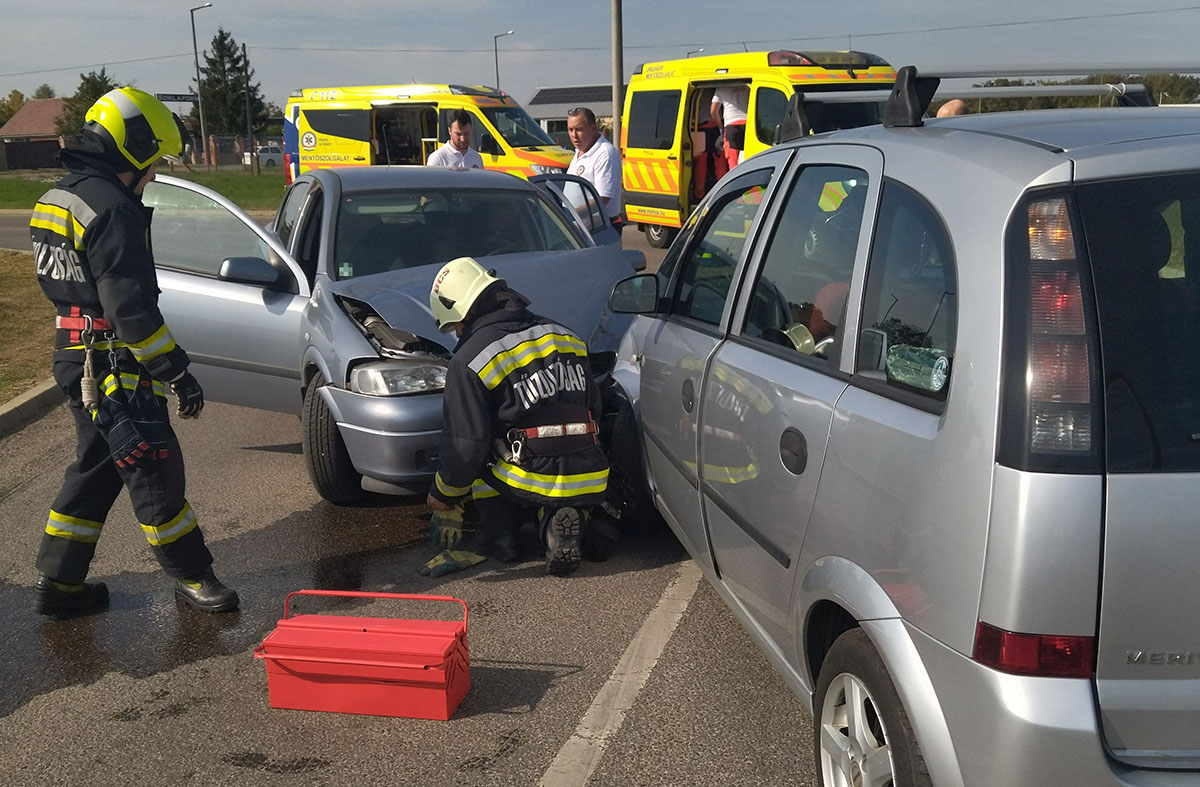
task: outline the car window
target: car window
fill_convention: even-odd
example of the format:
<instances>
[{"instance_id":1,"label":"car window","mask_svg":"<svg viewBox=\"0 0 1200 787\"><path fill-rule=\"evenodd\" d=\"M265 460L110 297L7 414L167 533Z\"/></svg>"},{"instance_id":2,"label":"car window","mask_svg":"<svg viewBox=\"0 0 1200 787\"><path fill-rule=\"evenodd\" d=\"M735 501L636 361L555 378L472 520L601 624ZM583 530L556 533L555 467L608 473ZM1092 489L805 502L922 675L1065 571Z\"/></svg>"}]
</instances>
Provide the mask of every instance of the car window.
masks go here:
<instances>
[{"instance_id":1,"label":"car window","mask_svg":"<svg viewBox=\"0 0 1200 787\"><path fill-rule=\"evenodd\" d=\"M276 221L275 232L285 247L289 246L290 238L297 218L309 187L309 183L303 182L291 187L287 194L280 214Z\"/></svg>"},{"instance_id":2,"label":"car window","mask_svg":"<svg viewBox=\"0 0 1200 787\"><path fill-rule=\"evenodd\" d=\"M674 142L681 96L681 91L636 91L630 99L627 138L627 147L632 148L657 149L670 149Z\"/></svg>"},{"instance_id":3,"label":"car window","mask_svg":"<svg viewBox=\"0 0 1200 787\"><path fill-rule=\"evenodd\" d=\"M746 174L729 184L708 204L699 220L691 242L678 263L680 267L678 288L669 313L692 318L711 325L719 323L737 265L772 173L769 168Z\"/></svg>"},{"instance_id":4,"label":"car window","mask_svg":"<svg viewBox=\"0 0 1200 787\"><path fill-rule=\"evenodd\" d=\"M835 358L855 261L868 190L868 175L860 169L836 166L810 166L799 171L775 223L741 331L745 337L778 345L801 354L826 359Z\"/></svg>"},{"instance_id":5,"label":"car window","mask_svg":"<svg viewBox=\"0 0 1200 787\"><path fill-rule=\"evenodd\" d=\"M759 141L768 145L773 145L777 128L782 121L786 113L788 98L786 94L775 88L759 87L755 93L756 107L754 115L756 134Z\"/></svg>"},{"instance_id":6,"label":"car window","mask_svg":"<svg viewBox=\"0 0 1200 787\"><path fill-rule=\"evenodd\" d=\"M569 229L565 217L538 192L521 190L429 188L354 193L344 196L338 208L332 274L338 280L439 263L465 256L480 258L497 254L583 249L583 242Z\"/></svg>"},{"instance_id":7,"label":"car window","mask_svg":"<svg viewBox=\"0 0 1200 787\"><path fill-rule=\"evenodd\" d=\"M1200 472L1200 341L1200 176L1188 173L1080 185L1077 196L1095 288L1103 370L1105 445L1109 472Z\"/></svg>"},{"instance_id":8,"label":"car window","mask_svg":"<svg viewBox=\"0 0 1200 787\"><path fill-rule=\"evenodd\" d=\"M929 203L907 187L889 181L883 187L877 231L869 259L857 361L857 371L883 372L889 385L944 400L948 389L956 341L957 304L955 267L949 235L941 219Z\"/></svg>"},{"instance_id":9,"label":"car window","mask_svg":"<svg viewBox=\"0 0 1200 787\"><path fill-rule=\"evenodd\" d=\"M553 140L522 107L506 106L504 107L482 107L481 111L511 147L551 146L555 144Z\"/></svg>"},{"instance_id":10,"label":"car window","mask_svg":"<svg viewBox=\"0 0 1200 787\"><path fill-rule=\"evenodd\" d=\"M255 257L279 264L278 257L255 231L227 209L205 195L169 184L151 182L143 194L143 204L155 210L150 232L156 264L162 267L216 276L224 259L231 257Z\"/></svg>"},{"instance_id":11,"label":"car window","mask_svg":"<svg viewBox=\"0 0 1200 787\"><path fill-rule=\"evenodd\" d=\"M296 232L293 254L311 284L314 280L319 260L320 241L323 216L323 191L315 187L310 193L302 211L302 216Z\"/></svg>"}]
</instances>

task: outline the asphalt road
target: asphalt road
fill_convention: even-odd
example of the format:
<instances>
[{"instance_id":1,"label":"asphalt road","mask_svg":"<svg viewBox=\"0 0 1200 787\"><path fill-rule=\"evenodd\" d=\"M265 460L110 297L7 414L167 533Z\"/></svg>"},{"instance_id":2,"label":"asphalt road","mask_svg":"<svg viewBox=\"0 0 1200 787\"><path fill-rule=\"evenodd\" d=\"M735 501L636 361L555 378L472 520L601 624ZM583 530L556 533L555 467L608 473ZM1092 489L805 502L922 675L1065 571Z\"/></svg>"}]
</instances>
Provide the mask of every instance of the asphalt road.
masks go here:
<instances>
[{"instance_id":1,"label":"asphalt road","mask_svg":"<svg viewBox=\"0 0 1200 787\"><path fill-rule=\"evenodd\" d=\"M430 580L416 571L433 552L425 543L428 511L416 501L385 499L360 508L337 508L320 500L306 480L295 417L212 404L198 421L176 424L188 463L188 492L222 576L245 599L240 613L212 616L179 607L140 534L124 494L109 517L91 575L110 584L111 607L91 617L56 623L31 613L33 563L48 508L74 450L69 416L63 406L0 442L0 631L0 737L5 785L384 785L723 785L814 784L808 716L664 528L643 528L626 539L619 554L606 563L587 563L569 579L547 577L536 558L510 567L488 562L466 573ZM469 604L472 689L450 722L442 722L270 709L264 667L251 653L280 617L285 594L300 587L450 594ZM435 614L441 605L303 599L302 611L410 617Z\"/></svg>"}]
</instances>

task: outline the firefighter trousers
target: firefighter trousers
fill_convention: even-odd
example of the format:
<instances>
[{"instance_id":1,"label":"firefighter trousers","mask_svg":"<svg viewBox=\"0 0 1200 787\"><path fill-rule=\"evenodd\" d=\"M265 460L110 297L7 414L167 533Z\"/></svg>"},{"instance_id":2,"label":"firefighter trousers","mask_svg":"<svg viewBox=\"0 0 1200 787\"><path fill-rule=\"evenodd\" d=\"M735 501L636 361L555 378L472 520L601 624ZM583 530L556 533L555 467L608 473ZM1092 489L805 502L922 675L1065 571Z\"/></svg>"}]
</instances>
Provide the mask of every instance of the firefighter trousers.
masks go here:
<instances>
[{"instance_id":1,"label":"firefighter trousers","mask_svg":"<svg viewBox=\"0 0 1200 787\"><path fill-rule=\"evenodd\" d=\"M85 578L108 512L123 487L127 488L133 508L155 556L167 574L175 579L200 576L213 562L193 512L185 497L185 469L180 446L174 432L167 426L166 457L152 462L140 462L130 468L118 468L110 455L109 446L81 401L82 364L68 361L55 361L54 379L67 395L77 434L76 460L66 469L63 484L51 508L36 563L38 571L61 583L81 583ZM107 364L97 363L97 376L101 378L108 372Z\"/></svg>"}]
</instances>

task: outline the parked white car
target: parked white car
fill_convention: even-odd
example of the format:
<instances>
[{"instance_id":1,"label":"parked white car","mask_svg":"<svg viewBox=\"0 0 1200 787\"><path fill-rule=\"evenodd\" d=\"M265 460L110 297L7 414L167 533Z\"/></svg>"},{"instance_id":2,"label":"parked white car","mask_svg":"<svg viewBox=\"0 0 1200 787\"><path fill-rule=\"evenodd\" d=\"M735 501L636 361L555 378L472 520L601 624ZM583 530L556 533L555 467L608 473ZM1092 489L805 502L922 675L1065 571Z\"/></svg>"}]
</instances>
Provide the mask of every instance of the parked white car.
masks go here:
<instances>
[{"instance_id":1,"label":"parked white car","mask_svg":"<svg viewBox=\"0 0 1200 787\"><path fill-rule=\"evenodd\" d=\"M269 167L282 166L283 162L283 153L282 148L278 145L270 144L268 145L260 145L257 149L259 161L261 167ZM250 152L244 153L244 164L248 166L252 165L252 158Z\"/></svg>"}]
</instances>

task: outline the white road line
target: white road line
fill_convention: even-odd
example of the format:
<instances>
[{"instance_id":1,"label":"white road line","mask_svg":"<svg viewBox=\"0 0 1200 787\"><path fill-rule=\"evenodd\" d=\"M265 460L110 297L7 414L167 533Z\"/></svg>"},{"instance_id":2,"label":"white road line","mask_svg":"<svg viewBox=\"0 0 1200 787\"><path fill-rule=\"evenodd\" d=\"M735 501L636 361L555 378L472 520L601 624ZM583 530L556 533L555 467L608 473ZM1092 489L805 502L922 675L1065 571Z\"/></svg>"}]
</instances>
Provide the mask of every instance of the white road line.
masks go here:
<instances>
[{"instance_id":1,"label":"white road line","mask_svg":"<svg viewBox=\"0 0 1200 787\"><path fill-rule=\"evenodd\" d=\"M617 732L649 677L678 624L697 588L702 575L696 564L689 560L681 565L678 573L666 587L660 599L625 650L614 670L581 720L574 734L564 745L539 782L539 787L584 787L599 764L608 743Z\"/></svg>"}]
</instances>

